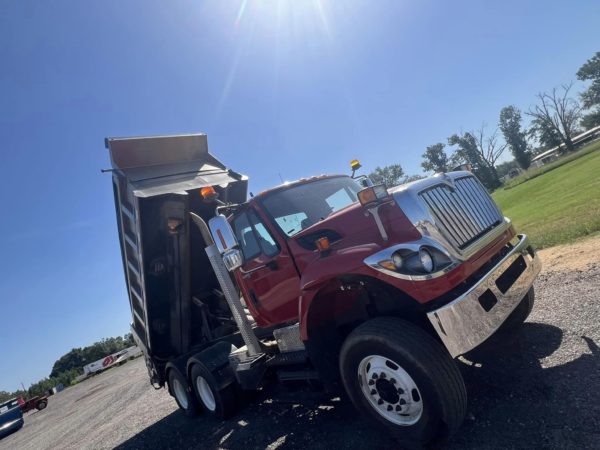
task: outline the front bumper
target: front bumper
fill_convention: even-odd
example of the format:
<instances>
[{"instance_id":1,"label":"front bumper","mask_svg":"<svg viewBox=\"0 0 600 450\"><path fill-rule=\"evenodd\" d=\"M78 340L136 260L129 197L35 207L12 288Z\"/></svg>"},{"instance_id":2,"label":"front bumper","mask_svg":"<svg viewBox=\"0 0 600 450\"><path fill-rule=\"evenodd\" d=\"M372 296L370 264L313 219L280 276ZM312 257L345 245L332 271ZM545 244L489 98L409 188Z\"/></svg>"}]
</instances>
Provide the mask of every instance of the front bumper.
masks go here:
<instances>
[{"instance_id":1,"label":"front bumper","mask_svg":"<svg viewBox=\"0 0 600 450\"><path fill-rule=\"evenodd\" d=\"M483 342L495 332L516 307L528 292L541 269L541 262L533 249L529 244L527 236L518 235L519 241L501 261L464 294L446 305L428 313L428 318L452 357L468 352Z\"/></svg>"},{"instance_id":2,"label":"front bumper","mask_svg":"<svg viewBox=\"0 0 600 450\"><path fill-rule=\"evenodd\" d=\"M24 420L21 416L20 418L5 423L1 425L0 426L0 437L4 437L12 432L17 430L21 428L24 424Z\"/></svg>"}]
</instances>

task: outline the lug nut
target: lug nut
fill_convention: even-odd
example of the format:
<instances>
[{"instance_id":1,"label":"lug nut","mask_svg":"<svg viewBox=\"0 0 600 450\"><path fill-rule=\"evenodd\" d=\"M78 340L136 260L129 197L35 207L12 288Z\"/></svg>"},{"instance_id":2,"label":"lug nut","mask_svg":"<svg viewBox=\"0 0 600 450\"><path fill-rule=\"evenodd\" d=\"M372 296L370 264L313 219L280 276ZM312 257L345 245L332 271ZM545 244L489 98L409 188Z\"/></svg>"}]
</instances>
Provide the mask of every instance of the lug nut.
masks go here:
<instances>
[{"instance_id":1,"label":"lug nut","mask_svg":"<svg viewBox=\"0 0 600 450\"><path fill-rule=\"evenodd\" d=\"M386 374L385 373L381 373L381 375L380 375L382 379L385 379L386 378Z\"/></svg>"},{"instance_id":2,"label":"lug nut","mask_svg":"<svg viewBox=\"0 0 600 450\"><path fill-rule=\"evenodd\" d=\"M378 405L381 405L385 402L381 399L378 400Z\"/></svg>"},{"instance_id":3,"label":"lug nut","mask_svg":"<svg viewBox=\"0 0 600 450\"><path fill-rule=\"evenodd\" d=\"M370 392L372 396L373 395L377 394L377 391L374 389L373 388Z\"/></svg>"},{"instance_id":4,"label":"lug nut","mask_svg":"<svg viewBox=\"0 0 600 450\"><path fill-rule=\"evenodd\" d=\"M378 374L376 373L375 372L372 376L372 379L375 380L379 378Z\"/></svg>"},{"instance_id":5,"label":"lug nut","mask_svg":"<svg viewBox=\"0 0 600 450\"><path fill-rule=\"evenodd\" d=\"M372 386L373 385L375 384L375 381L371 379L371 380L368 381L368 385Z\"/></svg>"},{"instance_id":6,"label":"lug nut","mask_svg":"<svg viewBox=\"0 0 600 450\"><path fill-rule=\"evenodd\" d=\"M398 404L395 408L396 411L398 412L402 410L402 407L399 405Z\"/></svg>"},{"instance_id":7,"label":"lug nut","mask_svg":"<svg viewBox=\"0 0 600 450\"><path fill-rule=\"evenodd\" d=\"M393 378L391 378L390 381L392 384L396 384L396 380Z\"/></svg>"},{"instance_id":8,"label":"lug nut","mask_svg":"<svg viewBox=\"0 0 600 450\"><path fill-rule=\"evenodd\" d=\"M390 405L388 405L387 408L388 411L392 411L393 407Z\"/></svg>"},{"instance_id":9,"label":"lug nut","mask_svg":"<svg viewBox=\"0 0 600 450\"><path fill-rule=\"evenodd\" d=\"M404 394L404 390L402 388L398 388L397 392L401 395Z\"/></svg>"},{"instance_id":10,"label":"lug nut","mask_svg":"<svg viewBox=\"0 0 600 450\"><path fill-rule=\"evenodd\" d=\"M401 405L405 405L406 403L407 402L403 399L400 399L399 404Z\"/></svg>"}]
</instances>

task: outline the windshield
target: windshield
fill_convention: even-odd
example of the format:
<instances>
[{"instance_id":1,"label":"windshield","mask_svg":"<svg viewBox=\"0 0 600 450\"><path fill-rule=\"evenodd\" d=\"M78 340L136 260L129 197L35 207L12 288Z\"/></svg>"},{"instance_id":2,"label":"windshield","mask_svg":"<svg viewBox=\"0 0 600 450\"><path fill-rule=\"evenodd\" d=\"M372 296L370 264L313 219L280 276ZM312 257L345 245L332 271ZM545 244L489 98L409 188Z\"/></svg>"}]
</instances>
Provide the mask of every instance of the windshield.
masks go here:
<instances>
[{"instance_id":1,"label":"windshield","mask_svg":"<svg viewBox=\"0 0 600 450\"><path fill-rule=\"evenodd\" d=\"M290 188L275 192L267 197L263 202L265 208L286 235L291 236L357 201L357 193L362 189L351 177L329 178L298 185Z\"/></svg>"}]
</instances>

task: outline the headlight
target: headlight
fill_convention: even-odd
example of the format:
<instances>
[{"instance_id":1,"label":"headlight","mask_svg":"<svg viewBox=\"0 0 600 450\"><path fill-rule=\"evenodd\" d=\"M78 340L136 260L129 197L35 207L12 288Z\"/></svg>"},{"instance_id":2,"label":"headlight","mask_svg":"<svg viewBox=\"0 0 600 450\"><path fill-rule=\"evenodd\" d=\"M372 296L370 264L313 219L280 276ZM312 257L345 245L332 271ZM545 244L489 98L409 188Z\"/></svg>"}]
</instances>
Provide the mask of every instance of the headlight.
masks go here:
<instances>
[{"instance_id":1,"label":"headlight","mask_svg":"<svg viewBox=\"0 0 600 450\"><path fill-rule=\"evenodd\" d=\"M419 256L420 262L422 267L425 272L430 273L434 270L434 263L433 258L430 252L424 248L422 246L419 250Z\"/></svg>"},{"instance_id":2,"label":"headlight","mask_svg":"<svg viewBox=\"0 0 600 450\"><path fill-rule=\"evenodd\" d=\"M392 261L396 270L400 270L404 264L403 259L401 254L397 252L394 252L392 255Z\"/></svg>"},{"instance_id":3,"label":"headlight","mask_svg":"<svg viewBox=\"0 0 600 450\"><path fill-rule=\"evenodd\" d=\"M432 240L424 239L420 241L399 244L382 250L370 256L364 260L366 264L375 269L398 278L413 280L423 280L442 275L448 272L459 265L459 260L453 260L449 254L440 246Z\"/></svg>"}]
</instances>

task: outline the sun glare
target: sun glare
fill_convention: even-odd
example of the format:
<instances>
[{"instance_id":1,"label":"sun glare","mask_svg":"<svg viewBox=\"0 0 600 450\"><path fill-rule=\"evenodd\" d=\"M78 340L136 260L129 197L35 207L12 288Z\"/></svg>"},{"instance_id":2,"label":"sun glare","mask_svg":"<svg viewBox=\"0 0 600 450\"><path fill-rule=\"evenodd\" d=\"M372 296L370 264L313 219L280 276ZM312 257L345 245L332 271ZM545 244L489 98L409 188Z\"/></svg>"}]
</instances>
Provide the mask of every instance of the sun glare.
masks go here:
<instances>
[{"instance_id":1,"label":"sun glare","mask_svg":"<svg viewBox=\"0 0 600 450\"><path fill-rule=\"evenodd\" d=\"M245 53L253 47L264 45L267 40L275 49L275 67L279 68L281 55L292 46L310 45L332 47L332 30L328 16L329 2L325 0L240 0L230 14L233 20L228 24L224 24L225 32L232 34L235 38L236 42L227 76L225 80L218 105L217 116L221 112L235 83L241 60Z\"/></svg>"}]
</instances>

